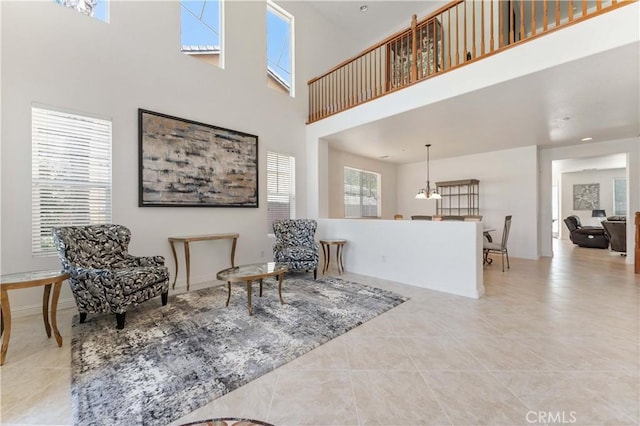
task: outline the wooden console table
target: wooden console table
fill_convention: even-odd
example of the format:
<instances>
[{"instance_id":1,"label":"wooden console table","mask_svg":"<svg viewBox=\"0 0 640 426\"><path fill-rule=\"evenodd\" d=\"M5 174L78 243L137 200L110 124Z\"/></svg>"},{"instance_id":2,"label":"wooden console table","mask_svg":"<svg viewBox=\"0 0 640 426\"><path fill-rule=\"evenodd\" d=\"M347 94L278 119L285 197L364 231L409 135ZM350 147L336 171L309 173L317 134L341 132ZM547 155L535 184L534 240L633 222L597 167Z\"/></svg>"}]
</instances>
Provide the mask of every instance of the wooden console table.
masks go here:
<instances>
[{"instance_id":1,"label":"wooden console table","mask_svg":"<svg viewBox=\"0 0 640 426\"><path fill-rule=\"evenodd\" d=\"M11 312L8 295L8 290L20 289L40 286L44 286L43 301L43 318L46 334L50 339L52 330L58 347L62 347L62 338L57 327L57 306L61 288L62 282L70 277L70 274L59 270L53 270L51 271L40 271L19 273L3 275L0 278L0 285L2 342L0 358L0 365L4 364L5 359L11 332ZM51 302L51 324L49 321L49 300L53 284L53 296Z\"/></svg>"},{"instance_id":2,"label":"wooden console table","mask_svg":"<svg viewBox=\"0 0 640 426\"><path fill-rule=\"evenodd\" d=\"M239 234L237 233L227 233L225 234L213 234L176 237L169 237L168 239L170 243L175 263L175 275L172 287L174 290L178 273L178 263L177 256L174 244L176 242L180 242L184 244L184 248L186 265L186 275L187 291L189 290L190 284L190 254L189 245L191 242L227 239L232 239L231 258L231 266L235 267L235 257L236 245Z\"/></svg>"}]
</instances>

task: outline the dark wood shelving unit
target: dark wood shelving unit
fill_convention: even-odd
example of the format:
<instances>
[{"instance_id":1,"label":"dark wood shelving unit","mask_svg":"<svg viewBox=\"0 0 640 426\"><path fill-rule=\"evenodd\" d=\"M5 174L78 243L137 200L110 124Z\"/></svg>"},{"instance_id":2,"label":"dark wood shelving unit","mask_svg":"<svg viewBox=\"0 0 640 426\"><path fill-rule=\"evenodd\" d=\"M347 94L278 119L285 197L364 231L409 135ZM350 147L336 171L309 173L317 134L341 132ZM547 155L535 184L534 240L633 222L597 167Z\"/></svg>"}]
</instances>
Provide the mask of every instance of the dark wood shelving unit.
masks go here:
<instances>
[{"instance_id":1,"label":"dark wood shelving unit","mask_svg":"<svg viewBox=\"0 0 640 426\"><path fill-rule=\"evenodd\" d=\"M479 215L479 180L475 179L467 179L463 180L436 182L436 188L442 199L438 200L436 206L436 211L438 215L455 215L459 216L472 215Z\"/></svg>"}]
</instances>

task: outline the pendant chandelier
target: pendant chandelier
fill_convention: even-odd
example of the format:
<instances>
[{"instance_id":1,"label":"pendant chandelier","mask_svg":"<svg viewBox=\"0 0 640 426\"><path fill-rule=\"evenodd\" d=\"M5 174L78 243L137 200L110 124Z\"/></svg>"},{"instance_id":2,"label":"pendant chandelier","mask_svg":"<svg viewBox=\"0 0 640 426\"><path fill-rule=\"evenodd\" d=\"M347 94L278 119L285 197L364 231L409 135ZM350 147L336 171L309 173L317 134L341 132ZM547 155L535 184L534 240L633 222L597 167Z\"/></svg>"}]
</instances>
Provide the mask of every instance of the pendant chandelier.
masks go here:
<instances>
[{"instance_id":1,"label":"pendant chandelier","mask_svg":"<svg viewBox=\"0 0 640 426\"><path fill-rule=\"evenodd\" d=\"M429 171L429 149L432 144L425 145L427 153L426 156L427 159L426 164L426 187L419 190L414 199L441 199L441 197L437 190L433 190L430 188Z\"/></svg>"}]
</instances>

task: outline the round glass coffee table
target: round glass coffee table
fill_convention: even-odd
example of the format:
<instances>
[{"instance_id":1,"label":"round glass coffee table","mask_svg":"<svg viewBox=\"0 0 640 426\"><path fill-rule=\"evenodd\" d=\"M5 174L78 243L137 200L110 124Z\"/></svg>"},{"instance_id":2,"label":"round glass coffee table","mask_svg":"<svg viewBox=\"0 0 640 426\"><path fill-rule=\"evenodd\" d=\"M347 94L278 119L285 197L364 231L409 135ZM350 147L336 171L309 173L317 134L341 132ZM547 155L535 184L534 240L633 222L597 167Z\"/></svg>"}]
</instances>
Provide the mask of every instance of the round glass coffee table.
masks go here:
<instances>
[{"instance_id":1,"label":"round glass coffee table","mask_svg":"<svg viewBox=\"0 0 640 426\"><path fill-rule=\"evenodd\" d=\"M252 282L258 279L260 287L259 297L262 297L263 279L272 276L278 276L279 283L278 288L279 296L281 304L284 304L281 291L284 274L288 269L287 265L275 262L242 265L225 269L217 273L217 279L223 281L227 281L228 295L225 307L229 305L231 293L231 284L235 282L246 282L249 315L253 315L252 302Z\"/></svg>"}]
</instances>

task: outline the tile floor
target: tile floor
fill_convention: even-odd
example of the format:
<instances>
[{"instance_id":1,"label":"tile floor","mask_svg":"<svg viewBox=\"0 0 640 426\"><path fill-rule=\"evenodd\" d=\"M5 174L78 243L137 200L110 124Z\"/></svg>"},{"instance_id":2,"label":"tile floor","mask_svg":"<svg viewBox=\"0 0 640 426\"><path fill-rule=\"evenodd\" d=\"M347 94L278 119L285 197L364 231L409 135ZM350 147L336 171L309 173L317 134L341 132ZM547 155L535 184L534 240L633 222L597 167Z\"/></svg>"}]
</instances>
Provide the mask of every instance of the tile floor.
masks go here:
<instances>
[{"instance_id":1,"label":"tile floor","mask_svg":"<svg viewBox=\"0 0 640 426\"><path fill-rule=\"evenodd\" d=\"M277 425L510 425L525 424L636 425L640 423L639 404L639 300L640 278L620 255L603 250L579 248L566 242L555 242L555 258L536 261L512 259L511 269L502 274L499 263L485 268L486 296L477 301L367 277L345 274L345 278L387 288L412 297L407 302L278 369L177 420L174 424L222 416L240 416L267 421ZM69 309L59 312L60 330L65 341L61 349L45 337L40 315L15 320L5 366L1 367L1 424L71 424L70 375L70 321L76 311Z\"/></svg>"}]
</instances>

